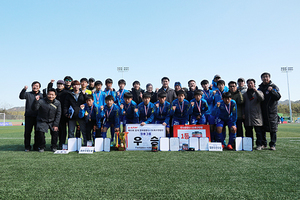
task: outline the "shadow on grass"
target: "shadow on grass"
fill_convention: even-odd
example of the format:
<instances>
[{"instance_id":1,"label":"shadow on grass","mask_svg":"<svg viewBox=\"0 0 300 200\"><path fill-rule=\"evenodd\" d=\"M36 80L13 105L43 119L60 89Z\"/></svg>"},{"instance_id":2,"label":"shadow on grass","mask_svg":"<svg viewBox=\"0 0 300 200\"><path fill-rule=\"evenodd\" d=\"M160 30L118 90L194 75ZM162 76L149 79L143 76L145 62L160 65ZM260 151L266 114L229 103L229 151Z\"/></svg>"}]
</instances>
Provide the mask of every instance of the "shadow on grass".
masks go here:
<instances>
[{"instance_id":1,"label":"shadow on grass","mask_svg":"<svg viewBox=\"0 0 300 200\"><path fill-rule=\"evenodd\" d=\"M15 145L14 144L10 145L1 145L0 147L0 151L24 151L25 149L24 150L24 145L19 144Z\"/></svg>"}]
</instances>

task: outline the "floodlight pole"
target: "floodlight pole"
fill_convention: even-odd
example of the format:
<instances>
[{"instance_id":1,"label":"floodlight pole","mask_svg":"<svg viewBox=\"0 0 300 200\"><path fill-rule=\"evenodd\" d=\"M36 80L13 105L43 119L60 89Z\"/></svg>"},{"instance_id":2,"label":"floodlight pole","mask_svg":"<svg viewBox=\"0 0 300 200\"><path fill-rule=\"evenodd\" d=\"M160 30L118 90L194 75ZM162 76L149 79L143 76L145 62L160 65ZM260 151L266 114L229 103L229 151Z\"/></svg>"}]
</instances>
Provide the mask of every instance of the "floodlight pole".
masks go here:
<instances>
[{"instance_id":1,"label":"floodlight pole","mask_svg":"<svg viewBox=\"0 0 300 200\"><path fill-rule=\"evenodd\" d=\"M292 115L291 102L290 97L289 82L288 73L292 71L293 71L293 67L292 66L288 67L284 66L285 67L281 67L281 70L282 72L287 74L287 80L288 90L289 104L290 118L291 122L293 122L292 117Z\"/></svg>"},{"instance_id":2,"label":"floodlight pole","mask_svg":"<svg viewBox=\"0 0 300 200\"><path fill-rule=\"evenodd\" d=\"M126 66L122 67L124 66L119 66L118 68L117 66L117 71L120 72L122 72L122 80L123 78L123 74L124 72L128 72L129 71L129 67Z\"/></svg>"}]
</instances>

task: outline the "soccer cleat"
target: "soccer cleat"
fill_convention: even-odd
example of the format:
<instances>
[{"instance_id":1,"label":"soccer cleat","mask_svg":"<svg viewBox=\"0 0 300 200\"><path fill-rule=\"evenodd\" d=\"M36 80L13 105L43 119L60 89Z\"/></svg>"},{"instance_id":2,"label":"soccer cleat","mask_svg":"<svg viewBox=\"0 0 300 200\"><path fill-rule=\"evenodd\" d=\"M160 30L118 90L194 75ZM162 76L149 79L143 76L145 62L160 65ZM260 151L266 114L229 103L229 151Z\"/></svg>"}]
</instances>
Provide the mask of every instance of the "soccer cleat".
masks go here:
<instances>
[{"instance_id":1,"label":"soccer cleat","mask_svg":"<svg viewBox=\"0 0 300 200\"><path fill-rule=\"evenodd\" d=\"M39 152L42 153L44 152L44 149L39 149Z\"/></svg>"},{"instance_id":2,"label":"soccer cleat","mask_svg":"<svg viewBox=\"0 0 300 200\"><path fill-rule=\"evenodd\" d=\"M269 150L274 150L272 151L276 150L275 146L273 146L269 148L271 149Z\"/></svg>"},{"instance_id":3,"label":"soccer cleat","mask_svg":"<svg viewBox=\"0 0 300 200\"><path fill-rule=\"evenodd\" d=\"M228 144L227 147L228 150L233 150L233 148L231 144Z\"/></svg>"}]
</instances>

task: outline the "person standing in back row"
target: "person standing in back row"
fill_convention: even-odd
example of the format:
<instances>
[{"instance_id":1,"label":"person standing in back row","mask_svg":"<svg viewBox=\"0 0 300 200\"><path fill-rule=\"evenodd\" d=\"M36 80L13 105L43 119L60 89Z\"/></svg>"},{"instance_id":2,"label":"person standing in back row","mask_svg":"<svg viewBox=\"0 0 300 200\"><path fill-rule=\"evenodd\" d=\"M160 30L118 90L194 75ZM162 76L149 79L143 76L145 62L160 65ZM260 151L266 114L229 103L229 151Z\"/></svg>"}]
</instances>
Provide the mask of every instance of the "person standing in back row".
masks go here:
<instances>
[{"instance_id":1,"label":"person standing in back row","mask_svg":"<svg viewBox=\"0 0 300 200\"><path fill-rule=\"evenodd\" d=\"M28 86L24 86L24 87L20 93L19 98L22 99L26 99L25 116L25 124L24 137L25 151L28 152L32 149L30 144L31 140L31 133L34 126L34 143L33 148L34 150L38 150L36 136L36 124L37 120L36 119L37 115L37 111L32 110L32 106L35 100L36 96L38 96L43 99L43 95L40 92L41 85L38 81L34 81L31 86L32 86L32 91L30 92L25 92L28 88Z\"/></svg>"},{"instance_id":2,"label":"person standing in back row","mask_svg":"<svg viewBox=\"0 0 300 200\"><path fill-rule=\"evenodd\" d=\"M259 86L259 90L263 91L264 97L264 101L262 101L261 105L263 116L263 121L262 142L262 148L266 148L267 146L266 132L270 132L271 141L269 142L270 150L276 150L275 145L276 147L276 143L277 137L276 133L278 129L278 101L280 100L281 96L279 90L279 88L270 80L271 74L266 72L261 75L261 78L262 82Z\"/></svg>"}]
</instances>

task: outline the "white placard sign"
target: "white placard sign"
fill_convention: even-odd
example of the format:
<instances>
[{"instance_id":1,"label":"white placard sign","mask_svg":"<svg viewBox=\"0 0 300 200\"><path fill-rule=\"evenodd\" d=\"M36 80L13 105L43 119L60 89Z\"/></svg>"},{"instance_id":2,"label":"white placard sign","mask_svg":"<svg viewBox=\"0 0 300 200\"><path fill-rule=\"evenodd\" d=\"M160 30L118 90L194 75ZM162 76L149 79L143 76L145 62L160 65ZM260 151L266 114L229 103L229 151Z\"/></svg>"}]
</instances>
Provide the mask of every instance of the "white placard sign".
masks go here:
<instances>
[{"instance_id":1,"label":"white placard sign","mask_svg":"<svg viewBox=\"0 0 300 200\"><path fill-rule=\"evenodd\" d=\"M207 137L203 137L205 138L199 138L200 147L200 151L209 151L209 145L208 147L209 143L209 138Z\"/></svg>"},{"instance_id":2,"label":"white placard sign","mask_svg":"<svg viewBox=\"0 0 300 200\"><path fill-rule=\"evenodd\" d=\"M104 142L103 138L95 138L95 152L99 152L104 151L104 143L103 140Z\"/></svg>"},{"instance_id":3,"label":"white placard sign","mask_svg":"<svg viewBox=\"0 0 300 200\"><path fill-rule=\"evenodd\" d=\"M189 140L189 148L194 148L196 152L197 151L199 150L199 138L195 137L190 137Z\"/></svg>"},{"instance_id":4,"label":"white placard sign","mask_svg":"<svg viewBox=\"0 0 300 200\"><path fill-rule=\"evenodd\" d=\"M241 137L236 137L235 141L235 145L236 151L242 151L243 149L243 138Z\"/></svg>"},{"instance_id":5,"label":"white placard sign","mask_svg":"<svg viewBox=\"0 0 300 200\"><path fill-rule=\"evenodd\" d=\"M170 151L179 151L180 149L179 145L180 141L179 137L174 137L170 138Z\"/></svg>"},{"instance_id":6,"label":"white placard sign","mask_svg":"<svg viewBox=\"0 0 300 200\"><path fill-rule=\"evenodd\" d=\"M252 138L250 137L243 137L243 150L246 151L252 151L253 150L252 147Z\"/></svg>"},{"instance_id":7,"label":"white placard sign","mask_svg":"<svg viewBox=\"0 0 300 200\"><path fill-rule=\"evenodd\" d=\"M109 138L105 138L104 141L104 151L106 152L110 152L110 147L111 139Z\"/></svg>"},{"instance_id":8,"label":"white placard sign","mask_svg":"<svg viewBox=\"0 0 300 200\"><path fill-rule=\"evenodd\" d=\"M169 139L168 137L163 137L165 138L160 138L160 144L159 142L160 146L160 151L169 151L170 150L170 146Z\"/></svg>"},{"instance_id":9,"label":"white placard sign","mask_svg":"<svg viewBox=\"0 0 300 200\"><path fill-rule=\"evenodd\" d=\"M82 146L82 138L77 138L77 151L79 151Z\"/></svg>"},{"instance_id":10,"label":"white placard sign","mask_svg":"<svg viewBox=\"0 0 300 200\"><path fill-rule=\"evenodd\" d=\"M55 154L68 154L70 152L67 150L58 150L53 153Z\"/></svg>"},{"instance_id":11,"label":"white placard sign","mask_svg":"<svg viewBox=\"0 0 300 200\"><path fill-rule=\"evenodd\" d=\"M209 146L209 151L223 151L222 144L223 143L217 142L211 142L210 144L209 142L208 148Z\"/></svg>"},{"instance_id":12,"label":"white placard sign","mask_svg":"<svg viewBox=\"0 0 300 200\"><path fill-rule=\"evenodd\" d=\"M93 153L95 149L94 147L81 147L79 151L79 154L93 154Z\"/></svg>"},{"instance_id":13,"label":"white placard sign","mask_svg":"<svg viewBox=\"0 0 300 200\"><path fill-rule=\"evenodd\" d=\"M78 151L78 145L77 138L69 138L68 141L68 151L71 152Z\"/></svg>"},{"instance_id":14,"label":"white placard sign","mask_svg":"<svg viewBox=\"0 0 300 200\"><path fill-rule=\"evenodd\" d=\"M126 150L151 150L152 148L152 143L155 142L158 144L158 148L160 146L159 143L159 138L161 138L165 137L165 126L164 126L160 124L147 124L143 126L139 124L127 124L126 127L126 132L128 132L127 136L126 137L126 141L127 145L126 146Z\"/></svg>"}]
</instances>

